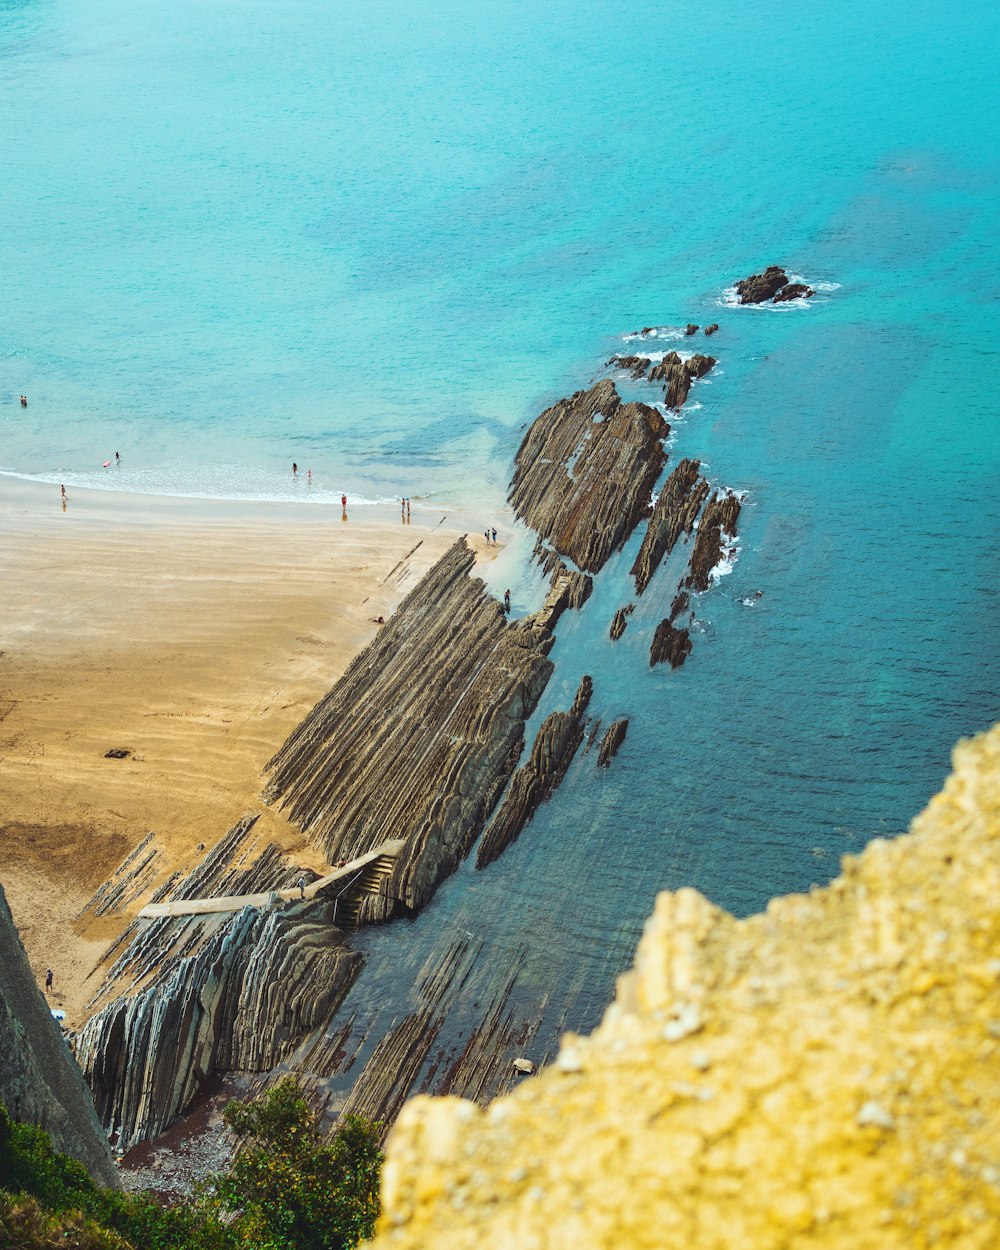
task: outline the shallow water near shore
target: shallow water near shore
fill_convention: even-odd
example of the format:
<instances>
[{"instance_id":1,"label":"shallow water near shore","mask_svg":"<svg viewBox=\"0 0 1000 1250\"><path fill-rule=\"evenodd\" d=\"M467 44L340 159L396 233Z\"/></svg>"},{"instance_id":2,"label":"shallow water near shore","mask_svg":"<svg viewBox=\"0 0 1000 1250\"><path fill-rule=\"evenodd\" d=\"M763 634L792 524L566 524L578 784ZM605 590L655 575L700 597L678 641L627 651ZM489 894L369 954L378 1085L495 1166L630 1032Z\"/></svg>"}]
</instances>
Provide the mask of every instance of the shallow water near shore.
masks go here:
<instances>
[{"instance_id":1,"label":"shallow water near shore","mask_svg":"<svg viewBox=\"0 0 1000 1250\"><path fill-rule=\"evenodd\" d=\"M372 1032L412 1009L415 974L452 935L483 944L466 1000L454 1007L440 1045L458 1048L503 972L519 960L518 1010L545 1018L534 1045L545 1053L559 1028L593 1026L660 890L690 884L741 916L834 875L841 855L902 830L945 778L952 743L998 719L998 382L997 236L1000 21L971 2L940 10L884 1L814 11L772 0L734 14L714 4L551 5L542 23L521 5L418 7L395 0L363 6L180 3L160 10L74 0L57 8L29 0L0 6L0 152L10 176L0 211L0 469L52 483L151 493L290 500L322 506L413 496L417 508L450 504L507 527L504 494L523 425L559 396L590 383L614 351L670 350L673 339L628 339L638 327L720 322L708 349L721 360L674 423L670 455L702 458L712 481L748 492L735 568L697 602L694 653L679 672L648 669L648 642L677 585L671 569L660 570L617 645L606 636L614 609L633 598L627 573L641 534L599 575L592 600L559 623L555 675L529 728L570 701L582 672L594 677L593 716L631 718L627 741L607 772L583 755L513 848L482 874L467 863L419 918L360 936L369 965L341 1013ZM822 287L802 306L733 309L723 294L733 279L778 261ZM489 584L513 586L517 613L534 605L538 582L506 552ZM654 400L657 393L620 378L622 394Z\"/></svg>"}]
</instances>

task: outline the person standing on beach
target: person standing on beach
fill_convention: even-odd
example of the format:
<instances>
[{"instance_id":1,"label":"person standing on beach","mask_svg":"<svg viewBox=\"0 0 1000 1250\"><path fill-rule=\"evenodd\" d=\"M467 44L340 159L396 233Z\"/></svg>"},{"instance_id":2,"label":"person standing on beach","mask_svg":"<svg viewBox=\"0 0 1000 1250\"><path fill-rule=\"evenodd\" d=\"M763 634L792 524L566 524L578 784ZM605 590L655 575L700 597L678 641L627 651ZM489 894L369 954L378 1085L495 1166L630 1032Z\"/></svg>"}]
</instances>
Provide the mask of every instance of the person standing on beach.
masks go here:
<instances>
[{"instance_id":1,"label":"person standing on beach","mask_svg":"<svg viewBox=\"0 0 1000 1250\"><path fill-rule=\"evenodd\" d=\"M298 888L300 892L300 900L304 899L305 881L305 877L300 877L296 883Z\"/></svg>"},{"instance_id":2,"label":"person standing on beach","mask_svg":"<svg viewBox=\"0 0 1000 1250\"><path fill-rule=\"evenodd\" d=\"M495 527L491 528L492 542L496 546L497 538L497 531Z\"/></svg>"},{"instance_id":3,"label":"person standing on beach","mask_svg":"<svg viewBox=\"0 0 1000 1250\"><path fill-rule=\"evenodd\" d=\"M408 496L405 501L406 511L406 517L408 523L411 517L410 500Z\"/></svg>"},{"instance_id":4,"label":"person standing on beach","mask_svg":"<svg viewBox=\"0 0 1000 1250\"><path fill-rule=\"evenodd\" d=\"M405 497L401 497L401 520L405 522L406 514L406 501Z\"/></svg>"},{"instance_id":5,"label":"person standing on beach","mask_svg":"<svg viewBox=\"0 0 1000 1250\"><path fill-rule=\"evenodd\" d=\"M52 969L48 967L45 980L45 989L47 993L52 990L54 977Z\"/></svg>"},{"instance_id":6,"label":"person standing on beach","mask_svg":"<svg viewBox=\"0 0 1000 1250\"><path fill-rule=\"evenodd\" d=\"M67 496L65 485L61 485L61 497L64 503L66 502Z\"/></svg>"},{"instance_id":7,"label":"person standing on beach","mask_svg":"<svg viewBox=\"0 0 1000 1250\"><path fill-rule=\"evenodd\" d=\"M505 613L509 614L511 609L511 593L509 589L506 589L504 593L504 607Z\"/></svg>"},{"instance_id":8,"label":"person standing on beach","mask_svg":"<svg viewBox=\"0 0 1000 1250\"><path fill-rule=\"evenodd\" d=\"M293 461L292 469L293 477L297 477L298 468L297 463Z\"/></svg>"},{"instance_id":9,"label":"person standing on beach","mask_svg":"<svg viewBox=\"0 0 1000 1250\"><path fill-rule=\"evenodd\" d=\"M117 450L115 453L115 460L116 466L120 466L121 460L120 454Z\"/></svg>"}]
</instances>

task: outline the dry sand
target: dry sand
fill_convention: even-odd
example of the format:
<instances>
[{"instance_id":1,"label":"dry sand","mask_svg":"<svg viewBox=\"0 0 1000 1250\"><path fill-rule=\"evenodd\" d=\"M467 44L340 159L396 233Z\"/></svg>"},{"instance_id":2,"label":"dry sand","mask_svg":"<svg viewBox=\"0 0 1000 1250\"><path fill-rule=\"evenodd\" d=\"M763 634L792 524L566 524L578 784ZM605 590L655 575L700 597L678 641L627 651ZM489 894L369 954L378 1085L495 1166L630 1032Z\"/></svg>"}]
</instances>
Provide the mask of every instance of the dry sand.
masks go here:
<instances>
[{"instance_id":1,"label":"dry sand","mask_svg":"<svg viewBox=\"0 0 1000 1250\"><path fill-rule=\"evenodd\" d=\"M259 833L282 844L299 863L321 869L322 860L281 816L259 804L263 764L379 627L370 618L390 615L403 596L461 532L460 520L416 511L408 527L390 509L354 508L345 524L337 508L160 499L75 490L62 513L58 489L0 477L0 878L40 983L48 966L55 972L53 1005L65 1008L69 1023L79 1024L96 982L86 980L124 921L121 916L83 922L74 919L98 886L151 829L170 869L188 868L247 810L262 811ZM104 758L111 747L130 751L126 759Z\"/></svg>"}]
</instances>

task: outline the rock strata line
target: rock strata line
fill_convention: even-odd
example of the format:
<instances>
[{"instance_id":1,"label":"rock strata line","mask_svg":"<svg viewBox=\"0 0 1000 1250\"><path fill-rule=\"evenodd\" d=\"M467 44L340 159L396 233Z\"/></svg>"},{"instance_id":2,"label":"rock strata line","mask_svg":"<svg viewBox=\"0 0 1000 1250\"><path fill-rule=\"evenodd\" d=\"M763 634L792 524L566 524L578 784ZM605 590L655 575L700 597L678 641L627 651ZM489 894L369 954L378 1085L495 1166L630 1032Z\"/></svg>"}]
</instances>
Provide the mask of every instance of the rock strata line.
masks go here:
<instances>
[{"instance_id":1,"label":"rock strata line","mask_svg":"<svg viewBox=\"0 0 1000 1250\"><path fill-rule=\"evenodd\" d=\"M267 801L280 803L310 839L322 847L329 861L361 855L391 837L405 842L381 895L367 898L364 921L386 920L402 907L419 910L441 879L452 872L482 829L523 748L523 728L551 674L552 627L577 581L557 578L542 611L511 623L479 578L470 577L475 557L463 538L457 542L402 603L395 616L293 733L268 765Z\"/></svg>"}]
</instances>

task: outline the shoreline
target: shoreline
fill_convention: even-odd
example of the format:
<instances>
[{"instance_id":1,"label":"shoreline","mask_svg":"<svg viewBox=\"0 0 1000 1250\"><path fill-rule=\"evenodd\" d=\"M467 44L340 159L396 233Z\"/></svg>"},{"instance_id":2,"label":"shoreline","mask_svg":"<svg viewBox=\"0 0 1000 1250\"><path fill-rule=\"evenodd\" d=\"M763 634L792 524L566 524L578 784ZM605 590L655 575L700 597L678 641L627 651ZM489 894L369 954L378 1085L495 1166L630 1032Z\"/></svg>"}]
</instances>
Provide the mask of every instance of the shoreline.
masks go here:
<instances>
[{"instance_id":1,"label":"shoreline","mask_svg":"<svg viewBox=\"0 0 1000 1250\"><path fill-rule=\"evenodd\" d=\"M282 816L261 803L261 769L285 738L379 628L371 618L391 615L400 599L459 535L470 528L478 559L495 554L460 513L422 510L405 526L391 506L365 505L342 521L340 511L291 503L148 496L75 488L63 513L57 488L5 476L0 483L0 574L5 589L0 614L0 875L39 984L50 966L56 975L50 1003L77 1027L96 983L87 979L131 913L76 919L94 890L151 830L172 872L186 869L248 809L260 810L259 833L306 867L322 867L321 857ZM113 748L130 752L124 759L105 758Z\"/></svg>"}]
</instances>

